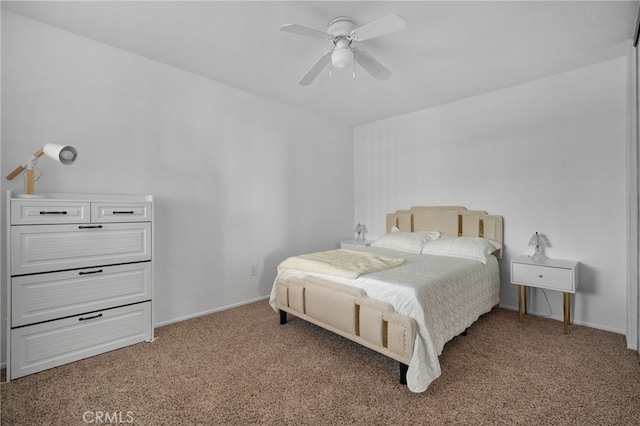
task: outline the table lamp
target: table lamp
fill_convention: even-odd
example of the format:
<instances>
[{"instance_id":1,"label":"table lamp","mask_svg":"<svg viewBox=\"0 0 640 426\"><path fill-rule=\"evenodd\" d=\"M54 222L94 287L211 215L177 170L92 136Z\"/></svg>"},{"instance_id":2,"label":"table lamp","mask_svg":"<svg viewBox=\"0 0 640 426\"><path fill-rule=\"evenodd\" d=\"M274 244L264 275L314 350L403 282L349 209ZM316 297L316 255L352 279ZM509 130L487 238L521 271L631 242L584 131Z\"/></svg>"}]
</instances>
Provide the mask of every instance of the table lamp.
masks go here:
<instances>
[{"instance_id":1,"label":"table lamp","mask_svg":"<svg viewBox=\"0 0 640 426\"><path fill-rule=\"evenodd\" d=\"M19 166L12 172L6 176L6 180L12 180L26 169L26 196L38 197L35 194L35 167L40 157L45 155L65 165L71 165L77 158L77 152L74 147L55 144L46 144L37 151L32 157L27 160L25 164Z\"/></svg>"},{"instance_id":2,"label":"table lamp","mask_svg":"<svg viewBox=\"0 0 640 426\"><path fill-rule=\"evenodd\" d=\"M542 261L548 258L544 253L544 247L551 247L550 243L546 236L537 232L535 232L530 239L528 246L535 247L534 254L530 256L534 261Z\"/></svg>"},{"instance_id":3,"label":"table lamp","mask_svg":"<svg viewBox=\"0 0 640 426\"><path fill-rule=\"evenodd\" d=\"M365 241L365 233L368 232L366 225L361 225L363 224L358 223L354 230L357 234L356 241Z\"/></svg>"}]
</instances>

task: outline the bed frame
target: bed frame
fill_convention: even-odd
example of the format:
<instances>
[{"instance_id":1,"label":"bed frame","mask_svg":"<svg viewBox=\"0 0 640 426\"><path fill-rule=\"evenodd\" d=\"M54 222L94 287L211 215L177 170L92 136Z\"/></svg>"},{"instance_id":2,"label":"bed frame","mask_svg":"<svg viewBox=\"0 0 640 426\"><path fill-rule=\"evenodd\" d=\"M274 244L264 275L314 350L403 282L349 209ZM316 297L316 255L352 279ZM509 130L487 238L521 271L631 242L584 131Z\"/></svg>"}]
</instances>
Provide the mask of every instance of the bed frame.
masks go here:
<instances>
[{"instance_id":1,"label":"bed frame","mask_svg":"<svg viewBox=\"0 0 640 426\"><path fill-rule=\"evenodd\" d=\"M370 298L366 294L363 290L311 276L300 278L276 279L276 304L280 314L280 324L286 324L288 313L315 324L398 361L400 368L400 382L405 385L408 367L413 355L413 349L417 331L415 320L395 312L391 304ZM461 236L486 237L503 243L503 221L501 216L490 215L482 211L472 211L460 206L438 206L422 207L400 210L386 215L386 229L389 233L394 226L405 232L426 231L438 231L447 236ZM495 256L501 259L502 251L496 251Z\"/></svg>"}]
</instances>

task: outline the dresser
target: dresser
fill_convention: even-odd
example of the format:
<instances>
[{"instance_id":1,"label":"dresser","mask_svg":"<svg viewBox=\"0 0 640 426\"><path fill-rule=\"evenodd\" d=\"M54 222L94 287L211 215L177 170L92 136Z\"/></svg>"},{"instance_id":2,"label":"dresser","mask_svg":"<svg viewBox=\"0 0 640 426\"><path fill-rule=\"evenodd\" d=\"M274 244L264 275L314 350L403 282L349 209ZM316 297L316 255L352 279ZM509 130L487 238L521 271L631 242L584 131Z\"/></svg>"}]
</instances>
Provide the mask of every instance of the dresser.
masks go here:
<instances>
[{"instance_id":1,"label":"dresser","mask_svg":"<svg viewBox=\"0 0 640 426\"><path fill-rule=\"evenodd\" d=\"M153 196L128 196L81 194L44 194L42 198L19 198L7 192L7 260L8 278L7 305L8 340L7 381L136 343L153 340L152 302L153 298Z\"/></svg>"},{"instance_id":2,"label":"dresser","mask_svg":"<svg viewBox=\"0 0 640 426\"><path fill-rule=\"evenodd\" d=\"M518 297L519 321L522 322L523 318L523 308L526 315L527 311L528 288L529 286L559 291L563 292L564 328L564 334L567 334L570 322L571 310L571 294L575 294L578 283L578 270L579 262L573 260L551 259L547 259L540 261L535 261L529 256L523 255L515 258L511 262L511 283L518 285Z\"/></svg>"}]
</instances>

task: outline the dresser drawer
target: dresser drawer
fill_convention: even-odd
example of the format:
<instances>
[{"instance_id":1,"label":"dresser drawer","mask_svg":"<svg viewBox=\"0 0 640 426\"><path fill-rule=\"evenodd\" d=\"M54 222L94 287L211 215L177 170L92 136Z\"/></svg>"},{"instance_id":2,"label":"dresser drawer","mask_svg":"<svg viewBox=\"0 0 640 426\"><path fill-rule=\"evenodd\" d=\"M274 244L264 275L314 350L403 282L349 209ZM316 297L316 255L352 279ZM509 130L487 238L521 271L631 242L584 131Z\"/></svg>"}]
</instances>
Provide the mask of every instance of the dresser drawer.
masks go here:
<instances>
[{"instance_id":1,"label":"dresser drawer","mask_svg":"<svg viewBox=\"0 0 640 426\"><path fill-rule=\"evenodd\" d=\"M73 202L49 200L36 201L32 200L11 200L11 225L34 224L53 224L76 223L88 223L90 220L90 203L86 202Z\"/></svg>"},{"instance_id":2,"label":"dresser drawer","mask_svg":"<svg viewBox=\"0 0 640 426\"><path fill-rule=\"evenodd\" d=\"M40 371L139 342L152 340L151 301L126 306L24 327L11 330L11 377L15 378Z\"/></svg>"},{"instance_id":3,"label":"dresser drawer","mask_svg":"<svg viewBox=\"0 0 640 426\"><path fill-rule=\"evenodd\" d=\"M95 202L91 204L91 219L94 223L117 222L150 221L152 220L151 202L127 202L123 203L107 202Z\"/></svg>"},{"instance_id":4,"label":"dresser drawer","mask_svg":"<svg viewBox=\"0 0 640 426\"><path fill-rule=\"evenodd\" d=\"M70 271L12 277L12 328L103 309L150 300L151 296L151 262L143 262Z\"/></svg>"},{"instance_id":5,"label":"dresser drawer","mask_svg":"<svg viewBox=\"0 0 640 426\"><path fill-rule=\"evenodd\" d=\"M576 288L574 278L575 276L574 269L548 266L518 263L514 262L512 266L511 280L515 283L529 286L538 287L568 292L575 292Z\"/></svg>"},{"instance_id":6,"label":"dresser drawer","mask_svg":"<svg viewBox=\"0 0 640 426\"><path fill-rule=\"evenodd\" d=\"M148 221L139 223L127 223L92 225L32 225L11 227L11 276L45 272L49 272L105 265L151 260L151 225Z\"/></svg>"}]
</instances>

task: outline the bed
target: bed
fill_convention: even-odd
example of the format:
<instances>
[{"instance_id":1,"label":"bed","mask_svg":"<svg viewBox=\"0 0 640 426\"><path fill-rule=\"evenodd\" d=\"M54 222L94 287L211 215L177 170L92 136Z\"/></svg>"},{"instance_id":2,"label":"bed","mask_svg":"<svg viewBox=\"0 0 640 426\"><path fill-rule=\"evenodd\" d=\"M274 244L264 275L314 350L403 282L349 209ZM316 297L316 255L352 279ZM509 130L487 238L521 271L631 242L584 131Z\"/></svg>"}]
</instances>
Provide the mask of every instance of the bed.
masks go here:
<instances>
[{"instance_id":1,"label":"bed","mask_svg":"<svg viewBox=\"0 0 640 426\"><path fill-rule=\"evenodd\" d=\"M286 324L288 313L329 330L385 355L399 362L400 381L414 392L423 392L441 373L438 357L448 341L467 330L477 319L499 303L500 280L498 262L502 255L503 227L502 217L457 206L420 206L388 214L386 218L386 233L368 247L357 250L331 250L291 257L280 263L270 298L270 304L280 315L280 324Z\"/></svg>"}]
</instances>

